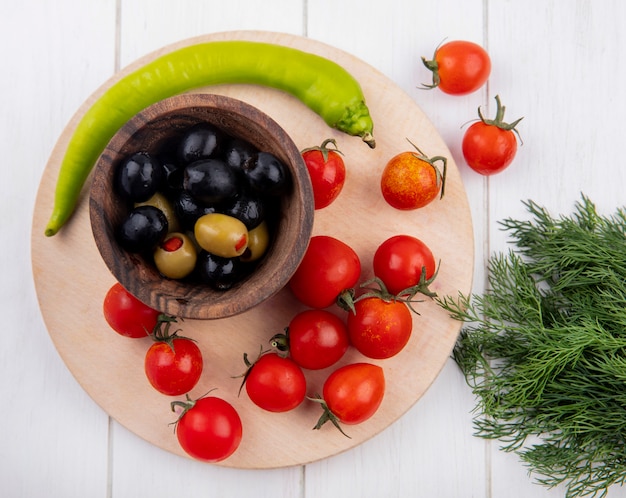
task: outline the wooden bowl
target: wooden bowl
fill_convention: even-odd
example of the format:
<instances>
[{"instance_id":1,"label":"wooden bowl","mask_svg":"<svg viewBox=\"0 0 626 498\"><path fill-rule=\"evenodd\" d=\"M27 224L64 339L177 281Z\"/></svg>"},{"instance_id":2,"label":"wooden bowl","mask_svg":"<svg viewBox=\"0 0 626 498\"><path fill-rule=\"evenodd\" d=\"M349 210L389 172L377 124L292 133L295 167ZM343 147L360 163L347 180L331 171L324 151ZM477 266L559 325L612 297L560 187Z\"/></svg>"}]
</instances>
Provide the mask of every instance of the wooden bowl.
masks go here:
<instances>
[{"instance_id":1,"label":"wooden bowl","mask_svg":"<svg viewBox=\"0 0 626 498\"><path fill-rule=\"evenodd\" d=\"M198 93L180 95L160 101L137 114L124 125L111 140L94 167L89 206L92 231L99 251L104 261L117 280L131 293L148 305L164 313L182 318L205 319L218 319L242 313L269 298L284 287L297 268L308 245L312 231L314 207L312 189L308 172L298 149L286 132L271 118L256 108L237 99L218 95ZM115 167L126 155L139 151L156 152L163 144L201 122L211 123L230 135L246 140L261 151L272 153L289 168L292 178L292 187L289 193L281 197L279 217L275 221L271 245L258 267L244 280L227 290L214 290L206 284L165 278L158 271L152 262L139 255L125 252L116 241L115 230L130 208L114 194L113 182Z\"/></svg>"}]
</instances>

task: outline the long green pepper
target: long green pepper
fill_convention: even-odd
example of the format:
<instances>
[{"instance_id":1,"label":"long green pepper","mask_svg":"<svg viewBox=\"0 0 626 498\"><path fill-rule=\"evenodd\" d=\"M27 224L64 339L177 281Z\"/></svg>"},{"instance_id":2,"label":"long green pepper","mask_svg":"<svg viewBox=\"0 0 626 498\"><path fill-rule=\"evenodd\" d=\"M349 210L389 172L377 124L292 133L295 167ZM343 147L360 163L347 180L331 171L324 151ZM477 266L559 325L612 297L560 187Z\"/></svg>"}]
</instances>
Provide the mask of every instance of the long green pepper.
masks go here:
<instances>
[{"instance_id":1,"label":"long green pepper","mask_svg":"<svg viewBox=\"0 0 626 498\"><path fill-rule=\"evenodd\" d=\"M217 41L197 44L182 48L161 56L124 77L110 87L86 112L78 124L70 140L61 165L56 187L53 211L45 230L45 236L53 236L64 225L74 210L84 184L97 159L115 133L134 115L154 103L177 94L199 87L220 84L253 84L275 88L293 95L321 117L331 127L353 136L359 136L374 149L373 123L359 83L342 67L326 58L285 46L267 43L246 41Z\"/></svg>"}]
</instances>

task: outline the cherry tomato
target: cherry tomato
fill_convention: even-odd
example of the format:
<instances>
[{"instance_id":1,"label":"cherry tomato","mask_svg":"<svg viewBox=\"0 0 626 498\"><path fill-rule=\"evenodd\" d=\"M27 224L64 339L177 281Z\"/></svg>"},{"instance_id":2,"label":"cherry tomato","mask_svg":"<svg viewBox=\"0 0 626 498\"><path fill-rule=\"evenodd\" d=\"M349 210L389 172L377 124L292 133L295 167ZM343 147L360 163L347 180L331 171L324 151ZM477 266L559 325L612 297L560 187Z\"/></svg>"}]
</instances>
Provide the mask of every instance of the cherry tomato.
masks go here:
<instances>
[{"instance_id":1,"label":"cherry tomato","mask_svg":"<svg viewBox=\"0 0 626 498\"><path fill-rule=\"evenodd\" d=\"M188 393L197 384L203 369L203 360L200 348L190 339L178 336L176 332L170 335L169 330L170 325L175 322L175 318L161 316L159 324L155 329L153 336L156 342L149 348L145 356L144 363L145 373L151 385L158 391L166 395L174 396ZM160 329L164 323L164 330Z\"/></svg>"},{"instance_id":2,"label":"cherry tomato","mask_svg":"<svg viewBox=\"0 0 626 498\"><path fill-rule=\"evenodd\" d=\"M285 412L293 409L300 405L306 396L306 379L300 367L292 360L274 353L266 353L261 355L249 369L244 380L247 394L253 403L265 410L272 412Z\"/></svg>"},{"instance_id":3,"label":"cherry tomato","mask_svg":"<svg viewBox=\"0 0 626 498\"><path fill-rule=\"evenodd\" d=\"M291 358L303 368L314 370L330 367L342 358L349 346L349 341L347 327L343 320L336 315L326 310L305 310L295 315L289 323L286 334L278 334L271 339L275 343L282 343L283 347L276 345L281 349L288 350Z\"/></svg>"},{"instance_id":4,"label":"cherry tomato","mask_svg":"<svg viewBox=\"0 0 626 498\"><path fill-rule=\"evenodd\" d=\"M239 446L242 438L242 424L239 415L233 406L225 400L215 397L204 397L194 401L187 396L187 402L172 402L172 411L177 406L182 406L184 411L176 423L176 434L180 445L186 453L197 459L209 462L218 462L225 459L233 454Z\"/></svg>"},{"instance_id":5,"label":"cherry tomato","mask_svg":"<svg viewBox=\"0 0 626 498\"><path fill-rule=\"evenodd\" d=\"M422 276L422 271L425 267L425 281L430 280L436 273L436 263L432 252L427 245L416 237L402 234L390 237L381 244L374 253L373 266L375 276L381 279L387 289L391 294L396 295L404 290L418 285Z\"/></svg>"},{"instance_id":6,"label":"cherry tomato","mask_svg":"<svg viewBox=\"0 0 626 498\"><path fill-rule=\"evenodd\" d=\"M376 296L357 301L354 305L354 311L348 313L347 324L351 344L364 356L374 359L386 359L396 355L405 347L411 336L413 324L411 312L405 303L394 300L386 301Z\"/></svg>"},{"instance_id":7,"label":"cherry tomato","mask_svg":"<svg viewBox=\"0 0 626 498\"><path fill-rule=\"evenodd\" d=\"M314 208L318 210L328 206L335 200L342 190L345 182L346 173L344 161L334 139L327 139L318 147L309 148L302 151L302 156L308 169L312 184L314 197ZM329 148L327 144L332 144L334 148Z\"/></svg>"},{"instance_id":8,"label":"cherry tomato","mask_svg":"<svg viewBox=\"0 0 626 498\"><path fill-rule=\"evenodd\" d=\"M126 290L121 284L115 283L109 290L106 295L103 304L103 310L104 316L107 322L116 332L125 337L136 338L148 337L152 332L157 323L160 312L151 308L140 301Z\"/></svg>"},{"instance_id":9,"label":"cherry tomato","mask_svg":"<svg viewBox=\"0 0 626 498\"><path fill-rule=\"evenodd\" d=\"M516 126L522 118L517 120L510 124L503 122L505 107L501 105L500 98L496 96L497 107L495 120L488 120L484 118L479 107L478 111L480 120L469 127L463 136L462 147L463 155L468 165L477 172L483 175L491 175L501 172L509 166L515 157L517 150Z\"/></svg>"},{"instance_id":10,"label":"cherry tomato","mask_svg":"<svg viewBox=\"0 0 626 498\"><path fill-rule=\"evenodd\" d=\"M345 243L331 236L318 235L312 237L306 252L298 268L290 280L289 287L298 300L309 307L319 309L328 307L335 303L337 298L341 292L354 286L357 282L361 273L361 264L357 253Z\"/></svg>"},{"instance_id":11,"label":"cherry tomato","mask_svg":"<svg viewBox=\"0 0 626 498\"><path fill-rule=\"evenodd\" d=\"M359 424L370 418L378 409L384 396L385 388L385 381L383 369L377 365L362 362L343 366L333 372L324 383L323 390L323 397L332 413L342 422L346 424Z\"/></svg>"},{"instance_id":12,"label":"cherry tomato","mask_svg":"<svg viewBox=\"0 0 626 498\"><path fill-rule=\"evenodd\" d=\"M447 159L441 156L429 158L422 153L414 144L416 151L407 151L399 153L390 159L386 165L381 176L381 188L382 194L387 203L396 209L405 210L411 210L421 208L429 204L437 197L442 198L444 194L445 180L447 165ZM443 164L443 174L439 169L436 164L440 160Z\"/></svg>"},{"instance_id":13,"label":"cherry tomato","mask_svg":"<svg viewBox=\"0 0 626 498\"><path fill-rule=\"evenodd\" d=\"M479 89L488 79L491 69L491 61L489 55L481 46L469 41L452 41L439 46L436 50L432 60L422 57L423 64L432 72L432 84L423 86L429 88L439 87L445 93L453 95L463 95L471 93Z\"/></svg>"},{"instance_id":14,"label":"cherry tomato","mask_svg":"<svg viewBox=\"0 0 626 498\"><path fill-rule=\"evenodd\" d=\"M360 362L343 366L332 372L325 382L323 388L323 397L315 400L321 403L324 412L313 429L319 429L329 420L345 435L339 423L352 425L361 423L372 417L382 403L385 391L385 379L383 370L380 366L364 362Z\"/></svg>"}]
</instances>

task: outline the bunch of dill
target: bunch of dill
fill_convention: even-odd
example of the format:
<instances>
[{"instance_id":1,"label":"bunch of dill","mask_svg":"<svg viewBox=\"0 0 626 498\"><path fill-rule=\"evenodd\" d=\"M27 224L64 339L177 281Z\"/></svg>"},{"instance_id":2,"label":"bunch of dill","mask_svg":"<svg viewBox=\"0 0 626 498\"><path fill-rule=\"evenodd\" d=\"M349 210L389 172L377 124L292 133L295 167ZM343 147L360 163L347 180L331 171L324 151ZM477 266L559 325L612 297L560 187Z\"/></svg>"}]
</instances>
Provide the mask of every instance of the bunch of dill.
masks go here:
<instances>
[{"instance_id":1,"label":"bunch of dill","mask_svg":"<svg viewBox=\"0 0 626 498\"><path fill-rule=\"evenodd\" d=\"M600 216L588 198L583 196L571 216L555 218L531 200L524 204L532 216L530 221L505 220L500 223L510 235L515 248L491 258L488 265L488 290L482 295L439 298L439 302L455 319L466 322L452 353L477 398L475 424L477 436L501 441L503 450L516 452L541 484L551 487L563 483L567 497L605 496L609 485L623 483L626 478L626 212L619 208L613 216Z\"/></svg>"}]
</instances>

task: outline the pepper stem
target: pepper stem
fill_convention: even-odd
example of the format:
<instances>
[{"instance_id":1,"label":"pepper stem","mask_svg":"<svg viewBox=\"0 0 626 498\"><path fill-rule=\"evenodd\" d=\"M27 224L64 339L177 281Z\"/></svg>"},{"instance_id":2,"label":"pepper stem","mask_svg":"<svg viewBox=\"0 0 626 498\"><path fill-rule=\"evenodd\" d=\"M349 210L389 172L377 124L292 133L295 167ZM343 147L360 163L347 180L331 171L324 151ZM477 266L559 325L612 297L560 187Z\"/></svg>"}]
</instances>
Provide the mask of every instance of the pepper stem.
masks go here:
<instances>
[{"instance_id":1,"label":"pepper stem","mask_svg":"<svg viewBox=\"0 0 626 498\"><path fill-rule=\"evenodd\" d=\"M372 149L376 148L376 143L374 138L373 136L370 132L365 132L362 136L362 140Z\"/></svg>"}]
</instances>

